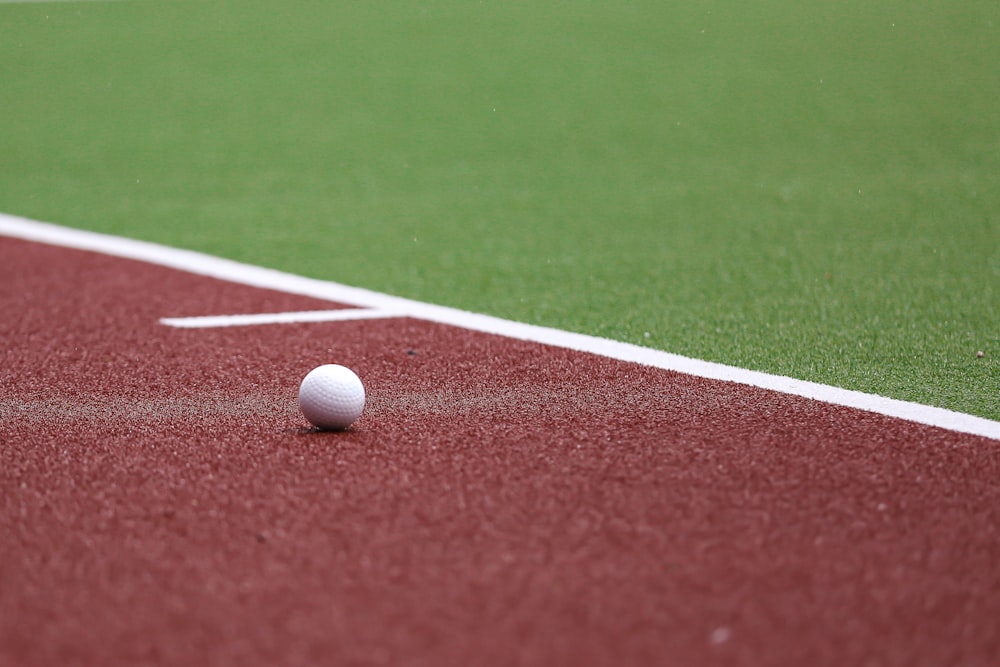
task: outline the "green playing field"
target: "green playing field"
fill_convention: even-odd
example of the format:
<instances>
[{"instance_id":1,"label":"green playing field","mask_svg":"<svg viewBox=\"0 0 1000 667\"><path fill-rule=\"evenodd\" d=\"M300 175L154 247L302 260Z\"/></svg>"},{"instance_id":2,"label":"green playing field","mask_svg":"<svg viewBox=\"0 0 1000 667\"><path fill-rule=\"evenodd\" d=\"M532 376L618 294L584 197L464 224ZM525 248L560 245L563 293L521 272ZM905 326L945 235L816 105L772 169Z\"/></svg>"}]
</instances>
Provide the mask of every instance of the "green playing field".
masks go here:
<instances>
[{"instance_id":1,"label":"green playing field","mask_svg":"<svg viewBox=\"0 0 1000 667\"><path fill-rule=\"evenodd\" d=\"M643 344L682 354L1000 418L1000 6L991 1L795 3L790 0L661 2L399 0L395 2L137 0L133 2L0 3L0 211L175 245L465 309Z\"/></svg>"}]
</instances>

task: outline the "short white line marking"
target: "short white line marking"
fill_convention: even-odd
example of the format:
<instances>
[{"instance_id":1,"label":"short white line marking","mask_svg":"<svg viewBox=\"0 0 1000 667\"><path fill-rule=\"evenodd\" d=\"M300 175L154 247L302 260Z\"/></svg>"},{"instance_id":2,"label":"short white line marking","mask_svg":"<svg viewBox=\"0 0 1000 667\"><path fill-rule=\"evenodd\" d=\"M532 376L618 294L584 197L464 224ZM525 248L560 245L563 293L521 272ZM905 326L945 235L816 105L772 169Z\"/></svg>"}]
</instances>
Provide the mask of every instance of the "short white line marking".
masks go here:
<instances>
[{"instance_id":1,"label":"short white line marking","mask_svg":"<svg viewBox=\"0 0 1000 667\"><path fill-rule=\"evenodd\" d=\"M397 297L368 290L300 276L162 245L63 227L0 213L0 234L21 239L89 251L141 261L240 284L307 296L360 307L399 313L407 316L493 334L581 351L710 379L722 380L776 391L964 433L1000 440L1000 422L940 408L709 362L602 338L517 322Z\"/></svg>"},{"instance_id":2,"label":"short white line marking","mask_svg":"<svg viewBox=\"0 0 1000 667\"><path fill-rule=\"evenodd\" d=\"M160 319L161 324L179 328L209 328L277 324L330 322L388 318L406 316L401 312L384 309L349 308L347 309L248 314L165 318Z\"/></svg>"}]
</instances>

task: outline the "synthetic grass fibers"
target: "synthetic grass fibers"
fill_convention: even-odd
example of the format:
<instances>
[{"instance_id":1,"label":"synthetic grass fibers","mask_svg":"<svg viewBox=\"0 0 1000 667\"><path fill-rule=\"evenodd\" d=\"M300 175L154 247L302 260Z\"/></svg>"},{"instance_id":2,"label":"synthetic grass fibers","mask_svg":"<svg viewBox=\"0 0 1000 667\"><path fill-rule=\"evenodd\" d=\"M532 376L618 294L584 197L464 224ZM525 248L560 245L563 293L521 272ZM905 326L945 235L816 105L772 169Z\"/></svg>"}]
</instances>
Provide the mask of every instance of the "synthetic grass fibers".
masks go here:
<instances>
[{"instance_id":1,"label":"synthetic grass fibers","mask_svg":"<svg viewBox=\"0 0 1000 667\"><path fill-rule=\"evenodd\" d=\"M169 1L0 4L0 211L189 249L455 308L648 346L691 357L947 408L1000 422L1000 149L1000 87L997 0L795 2L787 0L673 2L400 0L392 5L306 0Z\"/></svg>"}]
</instances>

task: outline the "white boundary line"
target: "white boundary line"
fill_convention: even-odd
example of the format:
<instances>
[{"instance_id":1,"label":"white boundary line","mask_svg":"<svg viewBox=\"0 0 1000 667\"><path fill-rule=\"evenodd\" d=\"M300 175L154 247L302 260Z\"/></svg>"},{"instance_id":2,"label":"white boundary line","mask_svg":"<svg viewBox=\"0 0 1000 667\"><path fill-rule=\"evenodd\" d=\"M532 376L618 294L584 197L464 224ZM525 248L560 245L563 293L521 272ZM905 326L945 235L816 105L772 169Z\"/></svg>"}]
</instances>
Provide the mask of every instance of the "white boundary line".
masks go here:
<instances>
[{"instance_id":1,"label":"white boundary line","mask_svg":"<svg viewBox=\"0 0 1000 667\"><path fill-rule=\"evenodd\" d=\"M270 324L308 323L406 317L406 313L384 309L362 308L348 308L336 310L299 311L272 313L165 318L159 320L162 324L179 328L206 328L263 325Z\"/></svg>"},{"instance_id":2,"label":"white boundary line","mask_svg":"<svg viewBox=\"0 0 1000 667\"><path fill-rule=\"evenodd\" d=\"M245 264L192 251L172 248L152 243L68 228L0 213L0 235L132 259L240 284L317 298L478 331L585 352L710 379L734 382L867 411L959 432L1000 440L1000 422L948 410L700 360L607 339L512 321L407 299Z\"/></svg>"}]
</instances>

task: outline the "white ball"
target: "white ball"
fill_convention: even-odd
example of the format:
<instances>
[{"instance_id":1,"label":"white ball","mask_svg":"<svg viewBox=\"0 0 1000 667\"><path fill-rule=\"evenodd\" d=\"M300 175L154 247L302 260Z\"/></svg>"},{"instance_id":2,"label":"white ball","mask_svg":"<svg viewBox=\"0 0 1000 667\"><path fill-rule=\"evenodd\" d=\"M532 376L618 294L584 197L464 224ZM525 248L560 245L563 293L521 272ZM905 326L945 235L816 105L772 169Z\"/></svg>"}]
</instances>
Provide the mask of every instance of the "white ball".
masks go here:
<instances>
[{"instance_id":1,"label":"white ball","mask_svg":"<svg viewBox=\"0 0 1000 667\"><path fill-rule=\"evenodd\" d=\"M309 372L301 382L298 397L300 408L307 419L315 426L324 430L342 430L348 428L362 413L365 403L365 391L362 382L352 370L338 364L326 364L318 367Z\"/></svg>"}]
</instances>

